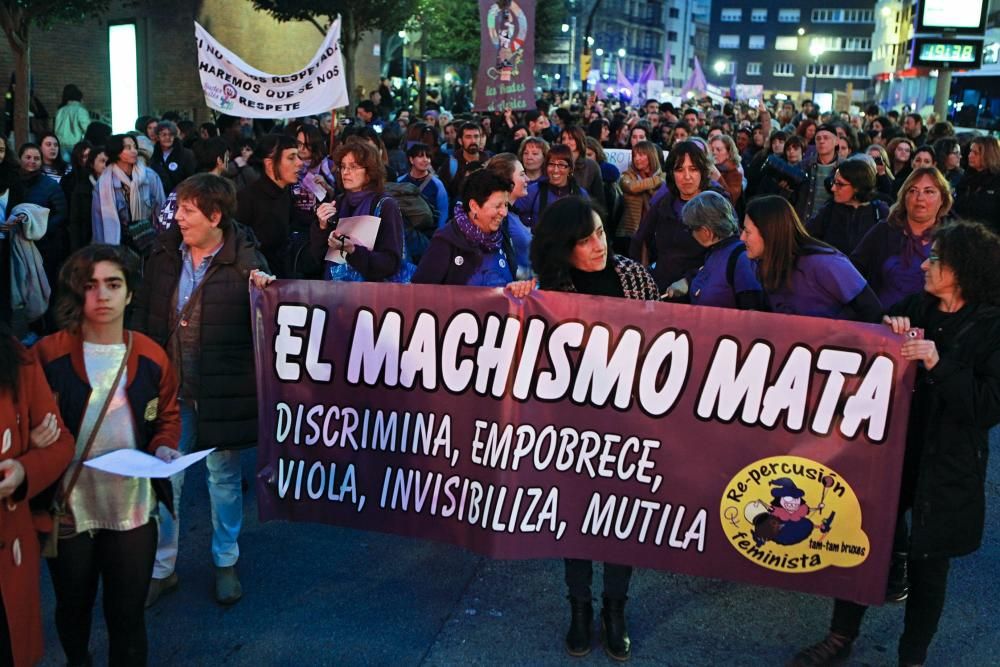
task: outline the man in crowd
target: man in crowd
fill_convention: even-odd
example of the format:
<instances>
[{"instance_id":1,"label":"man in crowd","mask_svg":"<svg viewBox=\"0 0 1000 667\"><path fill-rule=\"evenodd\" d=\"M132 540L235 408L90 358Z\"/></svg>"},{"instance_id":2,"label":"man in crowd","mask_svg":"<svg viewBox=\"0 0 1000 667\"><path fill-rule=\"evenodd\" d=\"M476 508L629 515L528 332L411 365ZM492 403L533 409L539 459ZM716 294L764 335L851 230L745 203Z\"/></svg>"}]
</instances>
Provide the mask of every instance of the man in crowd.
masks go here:
<instances>
[{"instance_id":1,"label":"man in crowd","mask_svg":"<svg viewBox=\"0 0 1000 667\"><path fill-rule=\"evenodd\" d=\"M381 133L382 124L382 120L378 117L376 104L371 100L362 100L358 105L356 109L356 116L360 126L371 126L377 129L375 130Z\"/></svg>"},{"instance_id":2,"label":"man in crowd","mask_svg":"<svg viewBox=\"0 0 1000 667\"><path fill-rule=\"evenodd\" d=\"M809 179L808 189L803 200L796 206L801 220L809 220L830 199L831 195L825 184L828 178L832 178L839 162L837 151L838 140L837 127L833 124L824 124L818 128L814 139L816 150L815 160L808 162L805 166Z\"/></svg>"},{"instance_id":3,"label":"man in crowd","mask_svg":"<svg viewBox=\"0 0 1000 667\"><path fill-rule=\"evenodd\" d=\"M927 130L924 125L922 116L917 113L909 113L904 117L903 124L903 131L906 136L913 141L917 147L923 146L927 141Z\"/></svg>"},{"instance_id":4,"label":"man in crowd","mask_svg":"<svg viewBox=\"0 0 1000 667\"><path fill-rule=\"evenodd\" d=\"M480 148L480 141L482 133L481 127L473 122L467 122L461 125L459 136L459 149L453 159L445 165L453 170L446 174L447 178L446 183L449 196L450 208L459 200L465 180L469 173L481 167L486 158Z\"/></svg>"},{"instance_id":5,"label":"man in crowd","mask_svg":"<svg viewBox=\"0 0 1000 667\"><path fill-rule=\"evenodd\" d=\"M546 114L537 109L526 112L525 117L525 121L529 134L534 137L543 137L543 132L550 127L550 123Z\"/></svg>"}]
</instances>

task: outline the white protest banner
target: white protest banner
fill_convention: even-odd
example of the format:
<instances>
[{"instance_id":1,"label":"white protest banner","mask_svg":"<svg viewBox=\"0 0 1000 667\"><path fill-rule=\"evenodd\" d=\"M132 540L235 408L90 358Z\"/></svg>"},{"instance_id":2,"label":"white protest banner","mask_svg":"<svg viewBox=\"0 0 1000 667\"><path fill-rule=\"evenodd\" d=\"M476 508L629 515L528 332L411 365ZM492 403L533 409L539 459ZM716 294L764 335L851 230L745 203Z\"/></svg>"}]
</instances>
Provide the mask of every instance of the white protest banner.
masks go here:
<instances>
[{"instance_id":1,"label":"white protest banner","mask_svg":"<svg viewBox=\"0 0 1000 667\"><path fill-rule=\"evenodd\" d=\"M606 160L617 167L619 171L624 172L630 167L632 155L631 149L604 149ZM668 153L665 149L661 156L662 161L665 161Z\"/></svg>"},{"instance_id":2,"label":"white protest banner","mask_svg":"<svg viewBox=\"0 0 1000 667\"><path fill-rule=\"evenodd\" d=\"M341 23L337 18L311 61L299 71L281 75L265 73L249 65L214 39L199 23L195 23L196 44L198 51L199 73L207 105L212 109L232 116L252 118L288 118L318 114L349 105L342 54L339 46Z\"/></svg>"}]
</instances>

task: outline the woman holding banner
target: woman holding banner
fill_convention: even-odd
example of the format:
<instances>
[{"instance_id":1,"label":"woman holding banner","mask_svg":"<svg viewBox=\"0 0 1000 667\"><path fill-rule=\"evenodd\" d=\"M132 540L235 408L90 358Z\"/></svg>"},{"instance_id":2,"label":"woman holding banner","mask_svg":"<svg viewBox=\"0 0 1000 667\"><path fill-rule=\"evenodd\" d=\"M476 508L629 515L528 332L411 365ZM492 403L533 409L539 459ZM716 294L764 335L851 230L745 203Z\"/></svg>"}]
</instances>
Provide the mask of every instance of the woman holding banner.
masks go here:
<instances>
[{"instance_id":1,"label":"woman holding banner","mask_svg":"<svg viewBox=\"0 0 1000 667\"><path fill-rule=\"evenodd\" d=\"M694 239L707 250L705 260L701 268L690 278L686 293L691 304L695 305L756 310L766 310L766 298L749 259L740 235L736 212L728 200L719 193L708 191L699 195L686 204L682 210L682 221Z\"/></svg>"},{"instance_id":2,"label":"woman holding banner","mask_svg":"<svg viewBox=\"0 0 1000 667\"><path fill-rule=\"evenodd\" d=\"M515 185L501 172L501 166L497 165L470 173L464 185L461 201L455 206L452 220L436 232L413 277L413 283L494 287L508 287L515 296L522 297L535 285L533 280L515 281L518 274L517 249L507 218L509 197Z\"/></svg>"},{"instance_id":3,"label":"woman holding banner","mask_svg":"<svg viewBox=\"0 0 1000 667\"><path fill-rule=\"evenodd\" d=\"M758 278L766 294L771 311L780 313L871 322L879 321L882 311L881 304L864 278L845 255L808 234L791 204L775 194L756 198L748 204L741 237L746 246L748 258L757 261Z\"/></svg>"},{"instance_id":4,"label":"woman holding banner","mask_svg":"<svg viewBox=\"0 0 1000 667\"><path fill-rule=\"evenodd\" d=\"M659 293L655 282L649 272L638 263L614 253L609 246L602 221L588 200L578 197L567 197L552 204L545 212L535 229L531 249L532 265L537 273L540 289L642 300L656 300ZM615 660L623 661L629 659L631 648L624 612L633 567L605 562L601 639L606 653ZM566 649L570 655L579 657L590 653L593 613L591 585L593 562L585 559L565 559L565 578L569 591L571 622L566 638Z\"/></svg>"},{"instance_id":5,"label":"woman holding banner","mask_svg":"<svg viewBox=\"0 0 1000 667\"><path fill-rule=\"evenodd\" d=\"M910 587L898 653L899 665L923 665L944 607L949 560L978 550L984 527L988 431L1000 421L1000 272L1000 238L979 223L958 222L935 228L930 256L921 264L925 275L924 293L913 295L893 307L882 321L898 334L906 335L900 352L904 359L919 362L916 386L913 394L900 493L899 512L912 512L907 561ZM867 607L837 599L829 633L824 640L799 652L790 664L795 666L840 665L850 654Z\"/></svg>"}]
</instances>

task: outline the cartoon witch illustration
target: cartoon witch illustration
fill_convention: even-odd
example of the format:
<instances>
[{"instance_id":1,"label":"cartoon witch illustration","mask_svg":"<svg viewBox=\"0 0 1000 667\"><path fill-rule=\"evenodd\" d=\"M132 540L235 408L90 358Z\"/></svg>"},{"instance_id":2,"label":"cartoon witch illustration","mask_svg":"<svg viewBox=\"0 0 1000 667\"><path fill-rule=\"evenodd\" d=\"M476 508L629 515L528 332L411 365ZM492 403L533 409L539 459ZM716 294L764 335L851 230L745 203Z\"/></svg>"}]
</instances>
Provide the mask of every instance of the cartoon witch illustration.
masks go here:
<instances>
[{"instance_id":1,"label":"cartoon witch illustration","mask_svg":"<svg viewBox=\"0 0 1000 667\"><path fill-rule=\"evenodd\" d=\"M754 525L753 537L759 547L769 540L781 545L788 546L795 545L807 539L816 527L807 515L817 510L821 513L825 506L822 500L815 510L810 508L804 501L805 492L797 486L791 479L782 477L770 482L772 499L770 506L758 500L748 504L744 511L745 518ZM833 514L820 523L820 531L824 533L828 532L832 523Z\"/></svg>"}]
</instances>

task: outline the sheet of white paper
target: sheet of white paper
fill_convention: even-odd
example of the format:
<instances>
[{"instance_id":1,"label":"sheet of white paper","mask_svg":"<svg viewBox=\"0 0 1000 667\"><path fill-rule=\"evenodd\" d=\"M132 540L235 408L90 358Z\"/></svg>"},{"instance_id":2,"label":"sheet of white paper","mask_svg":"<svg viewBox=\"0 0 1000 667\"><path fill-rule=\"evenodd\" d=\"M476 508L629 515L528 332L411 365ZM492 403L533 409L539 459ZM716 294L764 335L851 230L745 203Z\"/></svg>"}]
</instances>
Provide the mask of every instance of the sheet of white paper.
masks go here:
<instances>
[{"instance_id":1,"label":"sheet of white paper","mask_svg":"<svg viewBox=\"0 0 1000 667\"><path fill-rule=\"evenodd\" d=\"M312 192L319 202L324 201L327 195L327 190L314 179L321 178L318 174L315 178L312 174L307 174L306 178L303 179L303 184Z\"/></svg>"},{"instance_id":2,"label":"sheet of white paper","mask_svg":"<svg viewBox=\"0 0 1000 667\"><path fill-rule=\"evenodd\" d=\"M378 231L381 219L370 215L343 218L338 222L334 232L339 235L350 236L356 244L369 249L373 248ZM340 252L339 247L330 247L325 257L326 260L341 264L346 262L346 258Z\"/></svg>"},{"instance_id":3,"label":"sheet of white paper","mask_svg":"<svg viewBox=\"0 0 1000 667\"><path fill-rule=\"evenodd\" d=\"M203 459L213 452L214 448L182 456L167 464L153 455L133 449L120 449L84 462L86 466L106 472L128 477L151 478L167 478L181 471Z\"/></svg>"}]
</instances>

